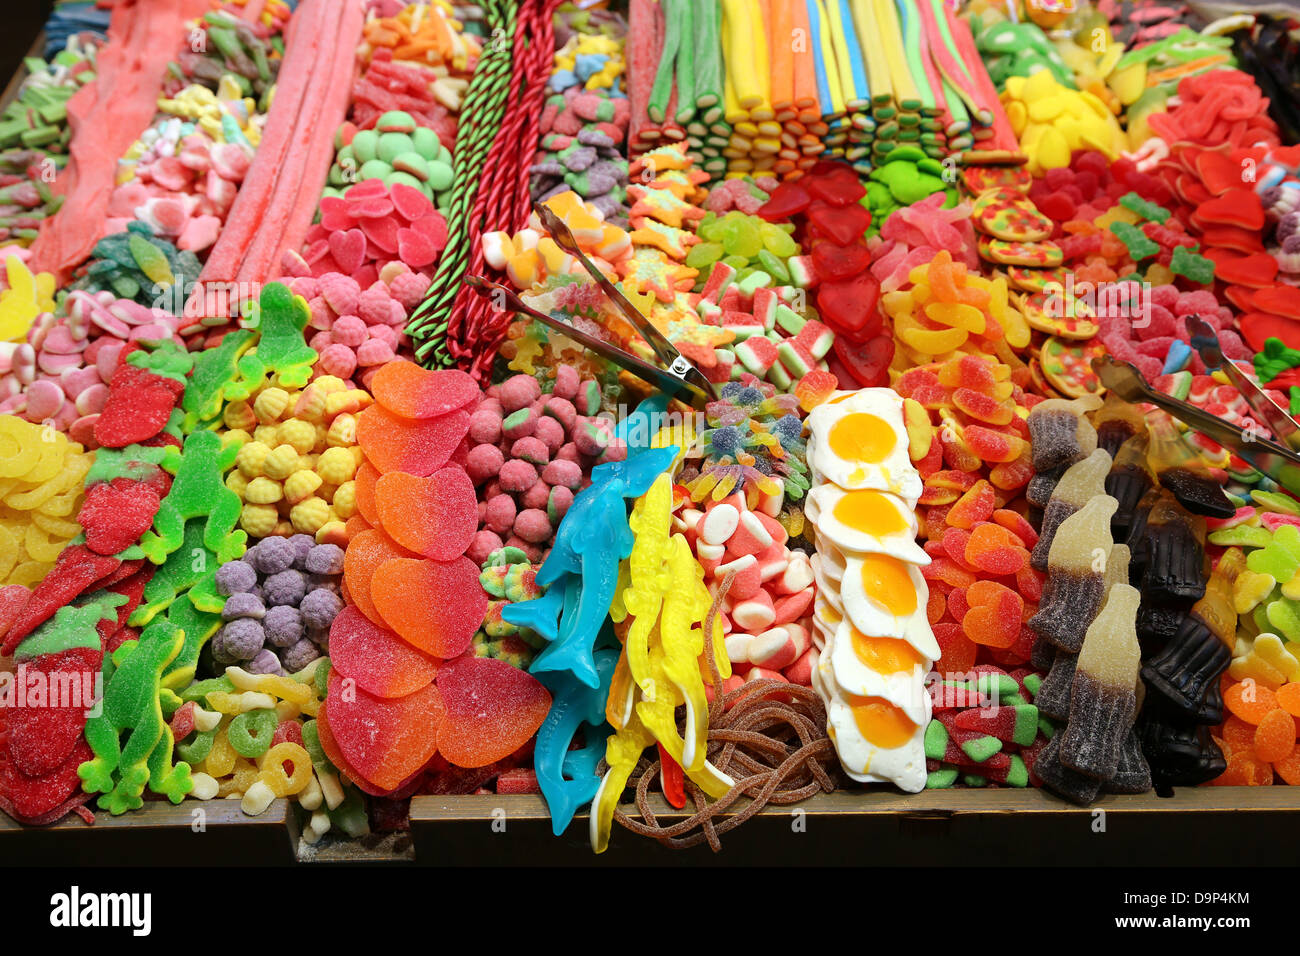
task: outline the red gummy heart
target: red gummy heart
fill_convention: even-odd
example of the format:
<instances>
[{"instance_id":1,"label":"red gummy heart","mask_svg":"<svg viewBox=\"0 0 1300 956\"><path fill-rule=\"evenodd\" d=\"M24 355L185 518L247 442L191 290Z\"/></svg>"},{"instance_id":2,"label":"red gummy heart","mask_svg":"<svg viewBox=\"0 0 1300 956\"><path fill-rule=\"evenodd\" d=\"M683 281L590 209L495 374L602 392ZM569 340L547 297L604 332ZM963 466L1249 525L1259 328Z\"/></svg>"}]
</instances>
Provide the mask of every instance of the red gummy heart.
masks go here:
<instances>
[{"instance_id":1,"label":"red gummy heart","mask_svg":"<svg viewBox=\"0 0 1300 956\"><path fill-rule=\"evenodd\" d=\"M94 430L96 441L103 447L120 448L152 438L166 426L171 413L184 390L184 383L155 373L126 362L116 368L110 381L108 398Z\"/></svg>"},{"instance_id":2,"label":"red gummy heart","mask_svg":"<svg viewBox=\"0 0 1300 956\"><path fill-rule=\"evenodd\" d=\"M1251 348L1257 351L1264 351L1266 340L1271 337L1279 338L1288 348L1300 348L1300 322L1270 313L1254 312L1240 316L1239 326L1242 337Z\"/></svg>"},{"instance_id":3,"label":"red gummy heart","mask_svg":"<svg viewBox=\"0 0 1300 956\"><path fill-rule=\"evenodd\" d=\"M1273 284L1278 268L1277 260L1266 253L1240 256L1214 249L1210 249L1205 251L1205 256L1215 262L1215 277L1223 282L1257 288L1263 288Z\"/></svg>"},{"instance_id":4,"label":"red gummy heart","mask_svg":"<svg viewBox=\"0 0 1300 956\"><path fill-rule=\"evenodd\" d=\"M1258 229L1250 229L1228 225L1206 225L1201 231L1201 243L1208 248L1223 248L1247 254L1263 252L1264 248L1260 238L1261 234Z\"/></svg>"},{"instance_id":5,"label":"red gummy heart","mask_svg":"<svg viewBox=\"0 0 1300 956\"><path fill-rule=\"evenodd\" d=\"M413 222L434 211L433 205L429 198L417 189L402 183L396 183L391 187L389 195L398 214L409 222Z\"/></svg>"},{"instance_id":6,"label":"red gummy heart","mask_svg":"<svg viewBox=\"0 0 1300 956\"><path fill-rule=\"evenodd\" d=\"M58 817L46 818L81 790L81 781L77 769L81 764L92 759L95 755L83 738L79 736L69 758L61 765L45 775L34 777L23 774L14 764L9 754L7 742L0 745L0 807L20 822L35 824L51 822ZM62 812L72 809L70 803Z\"/></svg>"},{"instance_id":7,"label":"red gummy heart","mask_svg":"<svg viewBox=\"0 0 1300 956\"><path fill-rule=\"evenodd\" d=\"M888 369L894 354L894 343L891 335L881 335L872 339L863 347L839 337L836 338L833 351L836 362L831 364L842 389L855 389L863 387L876 387L888 382ZM848 372L847 378L843 373Z\"/></svg>"},{"instance_id":8,"label":"red gummy heart","mask_svg":"<svg viewBox=\"0 0 1300 956\"><path fill-rule=\"evenodd\" d=\"M432 211L412 222L410 228L425 238L434 247L435 253L440 252L446 247L448 239L447 223L444 217L436 211Z\"/></svg>"},{"instance_id":9,"label":"red gummy heart","mask_svg":"<svg viewBox=\"0 0 1300 956\"><path fill-rule=\"evenodd\" d=\"M809 220L821 234L844 246L860 242L871 224L871 213L856 203L845 206L834 206L819 200L810 204L807 210Z\"/></svg>"},{"instance_id":10,"label":"red gummy heart","mask_svg":"<svg viewBox=\"0 0 1300 956\"><path fill-rule=\"evenodd\" d=\"M811 195L796 181L786 181L777 186L770 195L767 201L758 211L759 216L769 222L777 222L786 221L803 212L811 201Z\"/></svg>"},{"instance_id":11,"label":"red gummy heart","mask_svg":"<svg viewBox=\"0 0 1300 956\"><path fill-rule=\"evenodd\" d=\"M320 204L321 215L319 225L308 234L308 239L313 240L317 238L316 231L320 229L320 238L325 238L331 232L347 230L354 225L354 221L348 211L349 205L346 201L338 197L327 196L322 198ZM307 261L312 261L308 256Z\"/></svg>"},{"instance_id":12,"label":"red gummy heart","mask_svg":"<svg viewBox=\"0 0 1300 956\"><path fill-rule=\"evenodd\" d=\"M398 250L400 259L413 269L418 269L433 263L437 257L438 250L433 242L423 233L411 228L403 228L398 230Z\"/></svg>"},{"instance_id":13,"label":"red gummy heart","mask_svg":"<svg viewBox=\"0 0 1300 956\"><path fill-rule=\"evenodd\" d=\"M331 670L327 698L321 714L328 712L329 731L348 767L382 791L394 790L429 761L436 752L439 727L444 719L445 709L439 689L431 682L417 692L395 699L380 698L353 684L336 670Z\"/></svg>"},{"instance_id":14,"label":"red gummy heart","mask_svg":"<svg viewBox=\"0 0 1300 956\"><path fill-rule=\"evenodd\" d=\"M156 490L149 485L127 478L116 478L112 482L93 485L86 493L79 517L80 522L85 530L87 547L98 554L113 555L134 544L149 529L160 507L160 499Z\"/></svg>"},{"instance_id":15,"label":"red gummy heart","mask_svg":"<svg viewBox=\"0 0 1300 956\"><path fill-rule=\"evenodd\" d=\"M397 251L398 235L398 225L396 219L392 217L361 220L361 228L372 248L367 251L374 253L374 247L390 255Z\"/></svg>"},{"instance_id":16,"label":"red gummy heart","mask_svg":"<svg viewBox=\"0 0 1300 956\"><path fill-rule=\"evenodd\" d=\"M1238 187L1229 190L1222 195L1201 203L1197 207L1195 215L1202 223L1227 225L1252 230L1260 230L1264 223L1264 213L1258 195L1253 191Z\"/></svg>"},{"instance_id":17,"label":"red gummy heart","mask_svg":"<svg viewBox=\"0 0 1300 956\"><path fill-rule=\"evenodd\" d=\"M550 693L536 678L502 661L487 658L461 657L443 666L435 679L447 712L438 730L438 751L453 765L469 768L483 766L506 757L527 743L546 717L551 701Z\"/></svg>"},{"instance_id":18,"label":"red gummy heart","mask_svg":"<svg viewBox=\"0 0 1300 956\"><path fill-rule=\"evenodd\" d=\"M1257 291L1253 297L1253 305L1258 309L1294 319L1300 319L1300 290L1290 286L1279 285Z\"/></svg>"},{"instance_id":19,"label":"red gummy heart","mask_svg":"<svg viewBox=\"0 0 1300 956\"><path fill-rule=\"evenodd\" d=\"M329 642L331 666L344 676L353 678L362 689L379 697L391 699L404 697L417 691L433 681L441 662L415 649L389 630L373 623L355 607L347 606L342 609L331 626Z\"/></svg>"},{"instance_id":20,"label":"red gummy heart","mask_svg":"<svg viewBox=\"0 0 1300 956\"><path fill-rule=\"evenodd\" d=\"M26 684L22 697L16 695L8 714L10 725L10 755L16 768L27 777L40 777L55 771L67 760L81 736L95 695L95 682L100 673L103 652L97 647L72 649L53 654L44 654L23 663L19 675ZM39 687L41 691L40 699L31 695Z\"/></svg>"},{"instance_id":21,"label":"red gummy heart","mask_svg":"<svg viewBox=\"0 0 1300 956\"><path fill-rule=\"evenodd\" d=\"M351 186L344 195L344 199L350 204L355 204L362 200L387 196L388 188L382 179L372 177Z\"/></svg>"},{"instance_id":22,"label":"red gummy heart","mask_svg":"<svg viewBox=\"0 0 1300 956\"><path fill-rule=\"evenodd\" d=\"M836 330L854 331L863 328L871 317L876 313L880 287L879 282L868 272L864 272L851 279L822 283L817 290L817 306L823 321Z\"/></svg>"},{"instance_id":23,"label":"red gummy heart","mask_svg":"<svg viewBox=\"0 0 1300 956\"><path fill-rule=\"evenodd\" d=\"M1195 159L1195 168L1203 184L1214 196L1220 196L1232 189L1241 187L1245 168L1238 159L1216 152L1200 151Z\"/></svg>"},{"instance_id":24,"label":"red gummy heart","mask_svg":"<svg viewBox=\"0 0 1300 956\"><path fill-rule=\"evenodd\" d=\"M352 274L361 267L366 255L366 235L360 228L353 228L331 233L328 239L330 253L345 274Z\"/></svg>"},{"instance_id":25,"label":"red gummy heart","mask_svg":"<svg viewBox=\"0 0 1300 956\"><path fill-rule=\"evenodd\" d=\"M807 191L813 198L822 200L836 206L846 206L857 202L866 195L866 190L855 171L850 167L843 164L828 164L828 168L824 175L808 175L802 182Z\"/></svg>"},{"instance_id":26,"label":"red gummy heart","mask_svg":"<svg viewBox=\"0 0 1300 956\"><path fill-rule=\"evenodd\" d=\"M859 243L840 245L830 241L820 241L813 247L812 255L818 276L826 280L835 280L844 279L864 272L871 263L871 255L867 247Z\"/></svg>"}]
</instances>

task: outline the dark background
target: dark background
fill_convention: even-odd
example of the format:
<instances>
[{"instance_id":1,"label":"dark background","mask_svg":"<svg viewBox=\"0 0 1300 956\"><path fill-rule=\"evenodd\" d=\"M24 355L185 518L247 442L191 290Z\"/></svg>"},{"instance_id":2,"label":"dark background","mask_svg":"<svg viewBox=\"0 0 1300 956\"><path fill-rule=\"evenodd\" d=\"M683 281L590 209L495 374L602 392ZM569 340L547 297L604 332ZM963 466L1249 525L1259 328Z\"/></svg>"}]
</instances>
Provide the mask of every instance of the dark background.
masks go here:
<instances>
[{"instance_id":1,"label":"dark background","mask_svg":"<svg viewBox=\"0 0 1300 956\"><path fill-rule=\"evenodd\" d=\"M0 31L0 90L4 87L20 65L53 8L53 0L8 0L3 16L4 29Z\"/></svg>"}]
</instances>

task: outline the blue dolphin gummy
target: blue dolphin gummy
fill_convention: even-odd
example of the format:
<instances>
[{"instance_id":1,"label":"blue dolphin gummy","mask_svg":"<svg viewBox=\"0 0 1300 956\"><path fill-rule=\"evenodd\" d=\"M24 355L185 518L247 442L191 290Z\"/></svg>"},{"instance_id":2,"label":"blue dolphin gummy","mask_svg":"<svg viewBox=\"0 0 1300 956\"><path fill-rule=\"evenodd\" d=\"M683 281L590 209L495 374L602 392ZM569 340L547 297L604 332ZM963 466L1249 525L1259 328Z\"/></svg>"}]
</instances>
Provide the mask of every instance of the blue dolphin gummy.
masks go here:
<instances>
[{"instance_id":1,"label":"blue dolphin gummy","mask_svg":"<svg viewBox=\"0 0 1300 956\"><path fill-rule=\"evenodd\" d=\"M619 655L616 649L604 648L594 653L598 684L595 688L585 685L570 673L559 671L543 673L538 678L552 692L552 703L546 718L536 734L534 761L538 781L551 813L554 834L558 836L567 828L575 812L594 798L601 782L594 769L604 754L605 738L611 729L604 721L605 704ZM571 751L569 747L577 730L584 723L590 725L585 734L586 746L580 751Z\"/></svg>"}]
</instances>

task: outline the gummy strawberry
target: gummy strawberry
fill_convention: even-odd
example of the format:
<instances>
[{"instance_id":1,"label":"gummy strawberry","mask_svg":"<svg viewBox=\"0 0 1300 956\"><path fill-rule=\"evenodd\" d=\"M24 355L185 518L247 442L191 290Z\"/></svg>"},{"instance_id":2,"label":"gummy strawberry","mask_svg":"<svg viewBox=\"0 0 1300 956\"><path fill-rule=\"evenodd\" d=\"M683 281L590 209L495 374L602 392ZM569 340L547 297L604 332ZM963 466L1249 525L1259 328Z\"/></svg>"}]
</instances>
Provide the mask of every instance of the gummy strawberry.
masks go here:
<instances>
[{"instance_id":1,"label":"gummy strawberry","mask_svg":"<svg viewBox=\"0 0 1300 956\"><path fill-rule=\"evenodd\" d=\"M99 554L114 555L136 543L151 526L160 505L160 497L154 487L128 478L117 478L108 483L95 484L86 493L78 519L85 530L87 548Z\"/></svg>"}]
</instances>

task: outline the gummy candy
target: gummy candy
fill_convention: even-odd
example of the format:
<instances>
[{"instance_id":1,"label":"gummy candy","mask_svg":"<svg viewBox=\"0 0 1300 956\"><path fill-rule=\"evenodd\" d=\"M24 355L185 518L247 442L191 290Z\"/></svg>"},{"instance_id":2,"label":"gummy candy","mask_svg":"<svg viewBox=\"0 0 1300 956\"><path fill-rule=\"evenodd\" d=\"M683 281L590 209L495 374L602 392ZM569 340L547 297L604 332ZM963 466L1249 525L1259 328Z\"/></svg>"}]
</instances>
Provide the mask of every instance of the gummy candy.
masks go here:
<instances>
[{"instance_id":1,"label":"gummy candy","mask_svg":"<svg viewBox=\"0 0 1300 956\"><path fill-rule=\"evenodd\" d=\"M388 630L377 625L354 607L346 606L335 618L330 630L329 648L331 666L346 677L352 678L363 690L382 698L401 698L417 691L432 681L438 670L438 661L420 652Z\"/></svg>"},{"instance_id":2,"label":"gummy candy","mask_svg":"<svg viewBox=\"0 0 1300 956\"><path fill-rule=\"evenodd\" d=\"M425 479L401 472L393 472L381 475L375 487L378 518L383 528L397 543L416 553L435 560L446 561L464 554L478 527L478 519L474 487L463 467L446 467Z\"/></svg>"},{"instance_id":3,"label":"gummy candy","mask_svg":"<svg viewBox=\"0 0 1300 956\"><path fill-rule=\"evenodd\" d=\"M397 699L379 698L358 687L345 688L343 675L330 671L328 695L317 719L321 743L328 755L334 746L343 759L342 768L382 791L392 791L423 768L437 751L437 735L446 711L436 683L430 683L418 691Z\"/></svg>"},{"instance_id":4,"label":"gummy candy","mask_svg":"<svg viewBox=\"0 0 1300 956\"><path fill-rule=\"evenodd\" d=\"M484 766L509 755L524 745L540 727L551 705L551 695L536 678L503 662L484 658L462 657L439 668L436 681L445 710L437 730L438 751L451 763L464 767Z\"/></svg>"}]
</instances>

